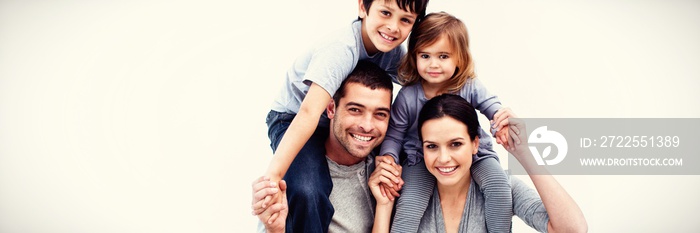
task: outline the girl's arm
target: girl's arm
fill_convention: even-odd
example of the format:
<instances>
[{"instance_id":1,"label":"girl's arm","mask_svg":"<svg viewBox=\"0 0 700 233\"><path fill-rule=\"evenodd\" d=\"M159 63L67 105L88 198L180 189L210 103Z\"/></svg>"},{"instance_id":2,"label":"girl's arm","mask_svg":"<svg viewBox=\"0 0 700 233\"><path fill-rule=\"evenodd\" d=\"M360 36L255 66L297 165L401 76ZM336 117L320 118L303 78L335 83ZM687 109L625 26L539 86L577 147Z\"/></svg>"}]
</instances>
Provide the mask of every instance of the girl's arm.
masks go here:
<instances>
[{"instance_id":1,"label":"girl's arm","mask_svg":"<svg viewBox=\"0 0 700 233\"><path fill-rule=\"evenodd\" d=\"M331 96L325 90L313 82L300 107L299 111L292 121L289 127L281 140L268 168L266 175L274 182L280 181L296 156L311 136L317 127L320 117L325 109L331 101Z\"/></svg>"},{"instance_id":2,"label":"girl's arm","mask_svg":"<svg viewBox=\"0 0 700 233\"><path fill-rule=\"evenodd\" d=\"M518 119L510 119L510 135L517 135L517 139L514 146L508 151L514 155L519 162L525 169L532 180L546 210L549 220L547 227L549 232L587 232L587 224L584 216L580 208L566 191L549 173L544 167L537 164L528 147L524 122Z\"/></svg>"}]
</instances>

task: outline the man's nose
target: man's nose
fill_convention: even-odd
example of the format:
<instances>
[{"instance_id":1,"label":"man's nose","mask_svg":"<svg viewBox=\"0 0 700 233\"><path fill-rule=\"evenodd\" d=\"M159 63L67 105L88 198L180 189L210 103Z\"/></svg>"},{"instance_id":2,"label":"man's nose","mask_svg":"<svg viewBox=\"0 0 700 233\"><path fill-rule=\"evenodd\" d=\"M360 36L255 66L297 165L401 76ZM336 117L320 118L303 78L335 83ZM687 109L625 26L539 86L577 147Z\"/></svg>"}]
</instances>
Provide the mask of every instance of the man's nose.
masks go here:
<instances>
[{"instance_id":1,"label":"man's nose","mask_svg":"<svg viewBox=\"0 0 700 233\"><path fill-rule=\"evenodd\" d=\"M370 132L372 129L372 116L371 114L367 114L362 117L361 118L358 123L359 127L364 131L362 132Z\"/></svg>"}]
</instances>

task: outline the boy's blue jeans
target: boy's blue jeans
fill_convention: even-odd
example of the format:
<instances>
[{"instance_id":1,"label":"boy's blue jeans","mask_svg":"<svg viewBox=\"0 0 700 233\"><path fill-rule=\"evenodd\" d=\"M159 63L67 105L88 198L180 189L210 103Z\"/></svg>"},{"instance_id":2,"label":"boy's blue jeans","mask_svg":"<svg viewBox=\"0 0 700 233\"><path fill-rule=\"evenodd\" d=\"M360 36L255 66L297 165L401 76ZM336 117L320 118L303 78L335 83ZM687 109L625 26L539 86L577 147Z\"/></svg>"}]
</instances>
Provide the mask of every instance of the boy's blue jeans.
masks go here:
<instances>
[{"instance_id":1,"label":"boy's blue jeans","mask_svg":"<svg viewBox=\"0 0 700 233\"><path fill-rule=\"evenodd\" d=\"M334 209L329 198L333 186L327 162L324 143L328 136L329 130L328 119L325 114L320 119L318 127L293 161L283 178L287 184L287 194L289 213L286 222L286 232L327 232L334 213ZM271 147L274 153L295 115L293 114L270 111L267 116L266 121L268 128L268 135L271 141Z\"/></svg>"}]
</instances>

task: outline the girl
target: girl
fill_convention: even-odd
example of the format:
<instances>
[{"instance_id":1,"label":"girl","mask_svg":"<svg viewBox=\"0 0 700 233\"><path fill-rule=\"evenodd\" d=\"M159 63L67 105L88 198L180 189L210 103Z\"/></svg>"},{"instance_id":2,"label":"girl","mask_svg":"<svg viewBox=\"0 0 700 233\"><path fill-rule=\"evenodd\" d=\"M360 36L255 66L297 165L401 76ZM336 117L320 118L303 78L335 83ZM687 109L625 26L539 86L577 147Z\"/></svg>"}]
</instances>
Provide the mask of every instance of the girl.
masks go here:
<instances>
[{"instance_id":1,"label":"girl","mask_svg":"<svg viewBox=\"0 0 700 233\"><path fill-rule=\"evenodd\" d=\"M431 190L432 196L429 200L427 209L421 216L417 231L422 232L486 232L488 224L484 218L488 218L485 203L486 195L480 191L479 185L472 181L473 174L469 170L477 165L471 162L480 149L479 124L476 112L472 106L460 96L445 93L428 101L419 113L417 126L424 153L424 163L432 177L437 178L437 186ZM537 192L512 176L509 180L512 190L514 213L530 226L541 232L587 232L587 224L582 212L575 202L553 177L537 164L528 148L524 122L517 120L512 120L509 127L518 145L509 146L508 150L526 170L535 185ZM392 199L382 196L379 185L382 174L377 172L370 177L369 186L377 201L374 232L386 232L393 203Z\"/></svg>"},{"instance_id":2,"label":"girl","mask_svg":"<svg viewBox=\"0 0 700 233\"><path fill-rule=\"evenodd\" d=\"M466 26L458 19L444 12L428 14L414 29L408 43L408 53L403 59L399 68L399 77L403 87L398 94L392 107L390 123L386 138L381 147L380 155L390 155L402 162L404 186L401 195L397 201L396 212L392 226L392 232L416 232L420 218L426 210L435 182L422 161L423 155L417 127L418 113L425 102L436 96L447 93L457 94L468 101L491 120L498 132L498 143L508 147L507 130L508 119L512 114L509 109L503 108L496 96L490 94L475 76L474 67L469 48ZM509 232L511 225L512 200L510 187L507 177L500 165L492 144L490 137L482 137L476 154L473 159L474 165L471 170L475 181L480 186L485 198L486 222L489 232ZM390 188L382 187L383 193ZM481 131L480 135L486 136L486 132Z\"/></svg>"}]
</instances>

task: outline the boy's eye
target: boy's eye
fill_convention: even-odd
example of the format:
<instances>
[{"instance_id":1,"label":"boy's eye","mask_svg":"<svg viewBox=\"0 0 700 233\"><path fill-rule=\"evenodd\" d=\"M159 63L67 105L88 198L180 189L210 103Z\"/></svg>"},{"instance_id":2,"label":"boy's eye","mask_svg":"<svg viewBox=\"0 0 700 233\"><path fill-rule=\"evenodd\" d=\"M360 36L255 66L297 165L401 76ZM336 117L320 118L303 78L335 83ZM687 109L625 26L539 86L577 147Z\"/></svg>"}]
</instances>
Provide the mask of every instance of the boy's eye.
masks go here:
<instances>
[{"instance_id":1,"label":"boy's eye","mask_svg":"<svg viewBox=\"0 0 700 233\"><path fill-rule=\"evenodd\" d=\"M390 12L389 11L385 11L383 10L379 12L381 13L381 14L385 16L389 16L390 14Z\"/></svg>"},{"instance_id":2,"label":"boy's eye","mask_svg":"<svg viewBox=\"0 0 700 233\"><path fill-rule=\"evenodd\" d=\"M412 21L408 19L404 18L402 18L401 21L407 24L412 24Z\"/></svg>"}]
</instances>

